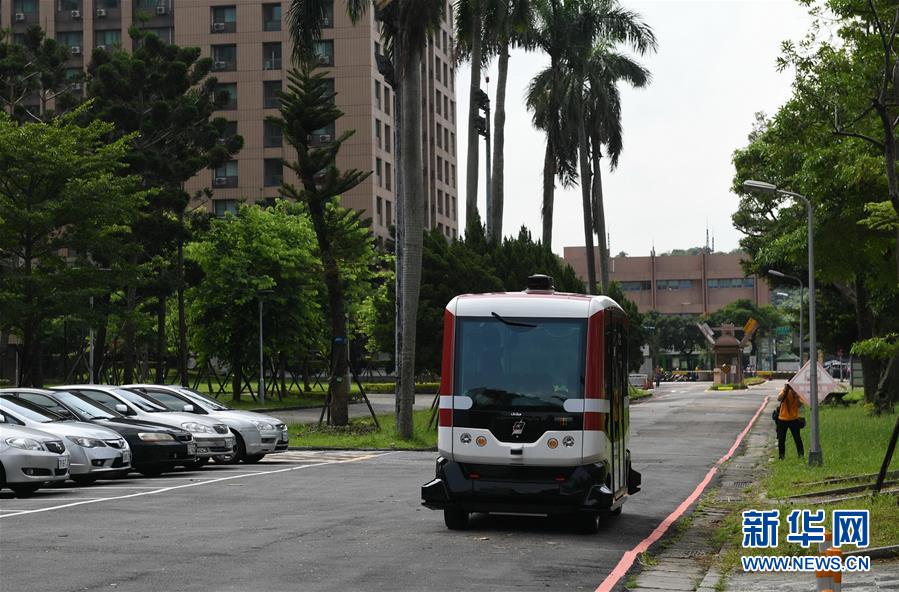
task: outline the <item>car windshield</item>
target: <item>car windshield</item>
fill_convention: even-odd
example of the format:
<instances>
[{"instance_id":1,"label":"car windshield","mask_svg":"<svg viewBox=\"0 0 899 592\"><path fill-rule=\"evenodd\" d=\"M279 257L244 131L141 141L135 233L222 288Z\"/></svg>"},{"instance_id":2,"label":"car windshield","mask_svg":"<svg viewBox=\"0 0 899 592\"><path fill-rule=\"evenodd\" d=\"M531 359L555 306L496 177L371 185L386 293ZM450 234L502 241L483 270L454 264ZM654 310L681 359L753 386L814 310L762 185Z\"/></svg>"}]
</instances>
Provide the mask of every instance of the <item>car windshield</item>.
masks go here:
<instances>
[{"instance_id":1,"label":"car windshield","mask_svg":"<svg viewBox=\"0 0 899 592\"><path fill-rule=\"evenodd\" d=\"M180 392L194 401L197 402L214 411L224 411L232 409L214 399L213 399L195 391L184 387L179 388Z\"/></svg>"},{"instance_id":2,"label":"car windshield","mask_svg":"<svg viewBox=\"0 0 899 592\"><path fill-rule=\"evenodd\" d=\"M495 315L491 318L458 318L456 329L456 371L454 383L454 394L471 397L473 404L472 409L498 411L506 410L561 411L567 398L582 398L584 392L586 333L586 319L556 318L506 318Z\"/></svg>"},{"instance_id":3,"label":"car windshield","mask_svg":"<svg viewBox=\"0 0 899 592\"><path fill-rule=\"evenodd\" d=\"M85 420L100 419L109 419L119 417L122 415L98 403L72 393L62 391L55 393L54 397L68 408Z\"/></svg>"},{"instance_id":4,"label":"car windshield","mask_svg":"<svg viewBox=\"0 0 899 592\"><path fill-rule=\"evenodd\" d=\"M0 395L0 409L8 408L9 412L34 422L45 423L64 420L65 418L44 408L30 402L15 398L11 395Z\"/></svg>"},{"instance_id":5,"label":"car windshield","mask_svg":"<svg viewBox=\"0 0 899 592\"><path fill-rule=\"evenodd\" d=\"M116 388L112 391L143 411L148 412L161 412L170 411L165 406L151 397L133 392L125 389Z\"/></svg>"},{"instance_id":6,"label":"car windshield","mask_svg":"<svg viewBox=\"0 0 899 592\"><path fill-rule=\"evenodd\" d=\"M158 390L152 390L148 393L144 393L139 391L142 396L152 397L152 400L157 402L160 404L165 406L167 410L174 411L183 411L185 405L192 405L193 403L190 399L182 395L177 395L169 392Z\"/></svg>"}]
</instances>

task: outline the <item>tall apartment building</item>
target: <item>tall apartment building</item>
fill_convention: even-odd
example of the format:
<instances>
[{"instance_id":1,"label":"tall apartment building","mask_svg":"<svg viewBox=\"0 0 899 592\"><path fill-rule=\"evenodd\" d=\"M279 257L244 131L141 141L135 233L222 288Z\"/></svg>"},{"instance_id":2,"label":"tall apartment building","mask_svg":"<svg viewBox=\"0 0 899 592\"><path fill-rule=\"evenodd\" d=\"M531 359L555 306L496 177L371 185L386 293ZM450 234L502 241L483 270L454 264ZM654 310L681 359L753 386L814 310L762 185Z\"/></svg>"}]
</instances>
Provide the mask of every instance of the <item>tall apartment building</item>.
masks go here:
<instances>
[{"instance_id":1,"label":"tall apartment building","mask_svg":"<svg viewBox=\"0 0 899 592\"><path fill-rule=\"evenodd\" d=\"M234 209L239 201L264 202L277 196L281 181L298 182L290 170L282 170L280 158L293 159L276 128L266 123L266 117L277 113L277 92L284 85L291 62L292 49L286 19L289 0L278 2L254 0L0 0L0 27L11 30L14 40L31 25L38 24L52 37L70 47L72 72L84 69L96 47L132 49L128 29L134 23L177 45L199 47L211 59L221 90L228 93L232 100L217 114L233 122L228 132L242 135L245 145L234 160L215 170L204 171L191 180L186 190L213 189L212 201L196 204L221 214ZM394 94L379 72L376 57L382 46L378 25L369 10L364 20L353 26L346 13L344 0L337 0L327 12L329 20L316 49L326 76L333 81L337 106L345 113L333 129L319 130L315 135L322 141L351 129L356 133L342 146L337 166L373 172L367 180L342 197L342 205L366 212L376 237L386 238L395 219L395 192L396 182ZM457 195L455 70L452 57L453 39L451 3L447 2L444 18L429 44L422 62L423 131L422 140L426 192L425 225L455 239L458 233Z\"/></svg>"},{"instance_id":2,"label":"tall apartment building","mask_svg":"<svg viewBox=\"0 0 899 592\"><path fill-rule=\"evenodd\" d=\"M657 255L653 252L649 257L611 257L610 262L610 280L619 282L628 299L636 304L640 312L655 310L664 314L697 315L715 312L735 300L747 299L758 305L771 304L771 293L768 283L756 276L746 276L740 263L744 256L737 254L711 253L702 252L696 255ZM563 258L573 268L580 278L586 279L586 247L565 247ZM595 248L595 260L599 261L599 249Z\"/></svg>"}]
</instances>

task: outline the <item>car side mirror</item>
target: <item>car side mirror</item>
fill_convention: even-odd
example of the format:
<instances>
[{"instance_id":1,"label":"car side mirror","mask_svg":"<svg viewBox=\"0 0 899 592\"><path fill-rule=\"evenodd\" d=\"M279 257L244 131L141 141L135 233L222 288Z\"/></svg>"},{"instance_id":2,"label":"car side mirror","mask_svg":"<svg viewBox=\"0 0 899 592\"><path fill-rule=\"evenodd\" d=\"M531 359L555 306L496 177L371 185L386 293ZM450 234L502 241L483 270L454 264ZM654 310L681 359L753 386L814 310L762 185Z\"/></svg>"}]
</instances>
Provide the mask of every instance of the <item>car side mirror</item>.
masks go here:
<instances>
[{"instance_id":1,"label":"car side mirror","mask_svg":"<svg viewBox=\"0 0 899 592\"><path fill-rule=\"evenodd\" d=\"M134 415L134 413L129 407L122 403L118 403L114 407L116 411L125 415Z\"/></svg>"},{"instance_id":2,"label":"car side mirror","mask_svg":"<svg viewBox=\"0 0 899 592\"><path fill-rule=\"evenodd\" d=\"M195 412L195 407L191 404L185 404L182 409L184 412L188 412L191 413Z\"/></svg>"},{"instance_id":3,"label":"car side mirror","mask_svg":"<svg viewBox=\"0 0 899 592\"><path fill-rule=\"evenodd\" d=\"M0 413L0 423L7 423L5 415L2 413Z\"/></svg>"}]
</instances>

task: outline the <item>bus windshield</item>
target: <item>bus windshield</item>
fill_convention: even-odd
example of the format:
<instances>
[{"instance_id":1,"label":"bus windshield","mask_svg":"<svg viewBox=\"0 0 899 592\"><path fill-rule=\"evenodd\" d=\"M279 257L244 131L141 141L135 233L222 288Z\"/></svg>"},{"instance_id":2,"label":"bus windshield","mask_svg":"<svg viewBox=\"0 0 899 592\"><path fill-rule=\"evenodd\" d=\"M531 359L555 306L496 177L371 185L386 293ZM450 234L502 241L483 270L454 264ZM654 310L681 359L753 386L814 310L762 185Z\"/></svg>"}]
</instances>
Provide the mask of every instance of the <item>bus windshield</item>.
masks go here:
<instances>
[{"instance_id":1,"label":"bus windshield","mask_svg":"<svg viewBox=\"0 0 899 592\"><path fill-rule=\"evenodd\" d=\"M520 318L502 317L495 314L490 318L459 317L456 327L456 354L455 394L468 396L473 400L472 410L491 411L517 410L526 411L562 411L566 399L584 397L587 319L577 318Z\"/></svg>"}]
</instances>

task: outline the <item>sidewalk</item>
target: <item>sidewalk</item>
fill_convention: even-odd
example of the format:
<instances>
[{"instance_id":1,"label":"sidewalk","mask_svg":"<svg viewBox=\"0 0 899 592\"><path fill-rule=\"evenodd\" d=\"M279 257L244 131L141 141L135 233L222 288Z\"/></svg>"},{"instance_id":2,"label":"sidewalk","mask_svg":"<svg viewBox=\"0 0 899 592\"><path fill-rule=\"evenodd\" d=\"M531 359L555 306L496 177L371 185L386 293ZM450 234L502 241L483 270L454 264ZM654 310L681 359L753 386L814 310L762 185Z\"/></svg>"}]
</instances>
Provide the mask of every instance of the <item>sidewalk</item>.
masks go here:
<instances>
[{"instance_id":1,"label":"sidewalk","mask_svg":"<svg viewBox=\"0 0 899 592\"><path fill-rule=\"evenodd\" d=\"M318 422L321 412L321 407L304 409L279 411L275 410L265 411L266 414L277 418L287 424L306 424ZM395 409L395 394L369 394L368 397L376 414L394 413ZM369 417L369 410L363 401L356 403L351 403L349 407L350 418ZM429 408L434 398L433 394L420 394L415 397L414 410Z\"/></svg>"}]
</instances>

